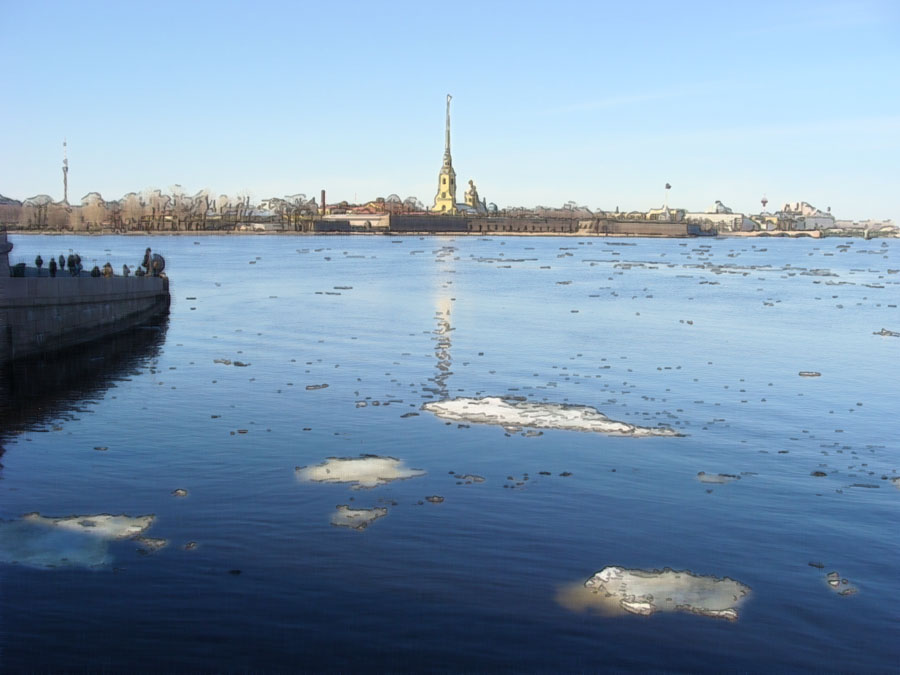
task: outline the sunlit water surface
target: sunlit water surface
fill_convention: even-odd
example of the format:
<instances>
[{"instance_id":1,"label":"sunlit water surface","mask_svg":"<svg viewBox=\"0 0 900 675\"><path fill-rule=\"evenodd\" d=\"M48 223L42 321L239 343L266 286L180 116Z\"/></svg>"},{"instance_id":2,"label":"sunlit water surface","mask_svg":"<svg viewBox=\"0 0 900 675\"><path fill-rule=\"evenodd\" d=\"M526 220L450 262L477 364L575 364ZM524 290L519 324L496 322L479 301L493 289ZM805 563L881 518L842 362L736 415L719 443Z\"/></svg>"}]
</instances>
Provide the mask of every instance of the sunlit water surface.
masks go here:
<instances>
[{"instance_id":1,"label":"sunlit water surface","mask_svg":"<svg viewBox=\"0 0 900 675\"><path fill-rule=\"evenodd\" d=\"M138 263L146 245L165 255L173 296L168 322L71 358L73 376L19 373L3 391L0 517L10 522L29 512L58 516L106 513L157 516L147 536L169 540L165 549L144 556L131 540L111 542L105 566L46 569L0 563L0 666L4 669L517 671L640 670L891 670L900 662L898 583L900 509L897 390L900 338L872 333L900 329L900 248L897 241L815 240L186 236L176 237L13 237L12 263L76 250L87 265ZM734 622L681 612L643 616L576 611L560 601L566 589L610 565L647 570L669 568L734 579L752 588ZM682 436L637 438L545 429L541 435L486 425L449 423L420 408L428 401L486 395L593 406L617 421L674 428ZM364 453L395 457L427 474L365 490L299 481L294 468ZM338 505L389 510L363 531L333 526L330 516ZM836 570L859 592L841 597L825 581ZM741 476L721 484L698 481L700 472ZM484 482L458 484L454 473L482 475Z\"/></svg>"}]
</instances>

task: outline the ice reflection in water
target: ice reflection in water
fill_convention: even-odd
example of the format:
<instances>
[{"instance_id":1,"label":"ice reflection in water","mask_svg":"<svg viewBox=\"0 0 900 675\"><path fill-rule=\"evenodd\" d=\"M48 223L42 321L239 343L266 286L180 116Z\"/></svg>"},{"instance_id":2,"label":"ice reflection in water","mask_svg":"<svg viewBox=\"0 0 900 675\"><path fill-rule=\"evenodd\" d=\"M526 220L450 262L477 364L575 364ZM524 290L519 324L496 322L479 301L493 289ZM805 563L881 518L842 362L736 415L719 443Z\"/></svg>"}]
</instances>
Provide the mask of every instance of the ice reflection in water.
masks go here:
<instances>
[{"instance_id":1,"label":"ice reflection in water","mask_svg":"<svg viewBox=\"0 0 900 675\"><path fill-rule=\"evenodd\" d=\"M107 549L109 541L135 538L151 526L156 517L152 515L134 517L107 514L72 516L61 518L46 517L36 513L30 513L15 521L0 521L0 562L38 568L85 567L100 567L112 561ZM165 545L165 540L148 539L151 549L155 550Z\"/></svg>"}]
</instances>

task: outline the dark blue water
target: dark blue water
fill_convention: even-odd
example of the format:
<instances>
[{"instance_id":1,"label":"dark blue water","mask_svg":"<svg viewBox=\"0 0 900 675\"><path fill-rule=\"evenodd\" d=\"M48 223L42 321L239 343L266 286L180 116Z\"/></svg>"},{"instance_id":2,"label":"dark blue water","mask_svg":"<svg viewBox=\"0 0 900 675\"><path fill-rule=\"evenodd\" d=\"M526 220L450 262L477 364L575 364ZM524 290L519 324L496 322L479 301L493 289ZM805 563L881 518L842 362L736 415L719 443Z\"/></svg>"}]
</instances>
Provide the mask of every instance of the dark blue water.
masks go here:
<instances>
[{"instance_id":1,"label":"dark blue water","mask_svg":"<svg viewBox=\"0 0 900 675\"><path fill-rule=\"evenodd\" d=\"M13 237L12 263L77 250L86 264L137 264L147 244L165 255L174 300L168 321L45 368L10 374L3 397L0 517L117 513L158 516L147 535L169 540L163 550L142 556L133 540L110 543L110 564L97 568L38 569L0 564L0 665L5 670L423 671L744 670L891 671L900 664L898 577L900 509L897 391L900 338L872 335L883 328L900 332L900 249L896 241L759 239L681 240L549 238L187 237ZM734 622L685 613L611 616L573 611L557 600L561 591L609 565L732 577L753 589ZM521 396L531 400L594 406L612 418L646 426L667 425L685 435L639 439L549 429L535 437L493 426L451 424L420 409L424 402L459 396ZM394 456L428 474L368 490L297 481L294 467L363 453ZM329 517L337 504L389 509L364 531L333 527ZM859 591L845 598L829 589L824 575L835 569ZM741 475L725 485L701 484L697 472ZM481 474L486 482L459 485L451 472Z\"/></svg>"}]
</instances>

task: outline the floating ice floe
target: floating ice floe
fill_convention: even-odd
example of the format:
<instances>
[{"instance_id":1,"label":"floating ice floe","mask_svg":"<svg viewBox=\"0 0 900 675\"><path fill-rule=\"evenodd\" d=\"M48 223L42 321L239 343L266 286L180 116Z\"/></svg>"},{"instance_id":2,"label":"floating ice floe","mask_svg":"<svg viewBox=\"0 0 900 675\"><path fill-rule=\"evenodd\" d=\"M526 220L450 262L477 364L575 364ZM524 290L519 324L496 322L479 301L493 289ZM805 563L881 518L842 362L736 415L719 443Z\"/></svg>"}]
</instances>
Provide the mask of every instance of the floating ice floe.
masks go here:
<instances>
[{"instance_id":1,"label":"floating ice floe","mask_svg":"<svg viewBox=\"0 0 900 675\"><path fill-rule=\"evenodd\" d=\"M138 551L144 554L153 553L163 548L168 545L168 540L159 538L141 537L137 537L133 540L139 545Z\"/></svg>"},{"instance_id":2,"label":"floating ice floe","mask_svg":"<svg viewBox=\"0 0 900 675\"><path fill-rule=\"evenodd\" d=\"M697 473L697 478L701 483L714 484L724 484L733 480L739 480L741 476L734 474L725 474L721 473L715 474L708 474L705 472L701 471Z\"/></svg>"},{"instance_id":3,"label":"floating ice floe","mask_svg":"<svg viewBox=\"0 0 900 675\"><path fill-rule=\"evenodd\" d=\"M510 402L498 397L458 398L426 403L423 408L439 417L455 421L496 425L508 428L526 427L597 432L613 435L636 436L681 436L677 431L662 427L644 427L613 420L594 408L587 406L522 401Z\"/></svg>"},{"instance_id":4,"label":"floating ice floe","mask_svg":"<svg viewBox=\"0 0 900 675\"><path fill-rule=\"evenodd\" d=\"M45 517L37 513L30 513L15 521L0 521L0 562L23 565L38 568L81 567L98 567L109 564L108 541L137 537L153 523L155 516L151 515L135 517L107 514L76 516L60 518Z\"/></svg>"},{"instance_id":5,"label":"floating ice floe","mask_svg":"<svg viewBox=\"0 0 900 675\"><path fill-rule=\"evenodd\" d=\"M856 594L858 590L855 586L851 585L848 579L842 577L840 573L836 571L831 571L826 576L826 580L830 589L842 596L847 596Z\"/></svg>"},{"instance_id":6,"label":"floating ice floe","mask_svg":"<svg viewBox=\"0 0 900 675\"><path fill-rule=\"evenodd\" d=\"M737 607L750 592L750 587L732 579L695 575L688 571L676 571L666 568L661 571L632 570L611 566L605 568L586 581L582 587L571 587L560 595L559 600L566 607L577 610L592 608L608 613L626 612L646 616L659 611L684 611L733 621L738 618Z\"/></svg>"},{"instance_id":7,"label":"floating ice floe","mask_svg":"<svg viewBox=\"0 0 900 675\"><path fill-rule=\"evenodd\" d=\"M458 481L468 483L481 483L485 482L485 478L483 476L472 474L456 474L455 477Z\"/></svg>"},{"instance_id":8,"label":"floating ice floe","mask_svg":"<svg viewBox=\"0 0 900 675\"><path fill-rule=\"evenodd\" d=\"M102 514L94 515L74 516L59 518L46 517L34 512L23 516L23 521L91 535L100 538L113 540L126 539L138 536L148 528L156 520L154 515L135 516Z\"/></svg>"},{"instance_id":9,"label":"floating ice floe","mask_svg":"<svg viewBox=\"0 0 900 675\"><path fill-rule=\"evenodd\" d=\"M377 507L370 509L352 509L347 505L338 505L335 512L331 515L331 523L336 526L343 527L347 527L358 530L362 530L377 519L386 516L388 512L387 508Z\"/></svg>"},{"instance_id":10,"label":"floating ice floe","mask_svg":"<svg viewBox=\"0 0 900 675\"><path fill-rule=\"evenodd\" d=\"M371 488L400 479L406 479L425 475L425 470L407 468L401 460L391 457L371 455L363 455L357 458L329 458L321 464L307 467L296 467L297 478L305 481L335 483L352 483L356 489L363 488Z\"/></svg>"}]
</instances>

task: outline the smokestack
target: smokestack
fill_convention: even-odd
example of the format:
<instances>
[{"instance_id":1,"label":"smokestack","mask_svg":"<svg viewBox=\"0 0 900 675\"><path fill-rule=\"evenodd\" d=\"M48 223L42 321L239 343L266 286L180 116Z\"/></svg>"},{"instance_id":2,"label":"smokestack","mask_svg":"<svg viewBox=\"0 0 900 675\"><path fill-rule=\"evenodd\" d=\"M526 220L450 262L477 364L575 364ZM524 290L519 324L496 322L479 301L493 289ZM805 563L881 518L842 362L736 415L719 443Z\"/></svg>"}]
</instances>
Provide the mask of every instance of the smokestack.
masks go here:
<instances>
[{"instance_id":1,"label":"smokestack","mask_svg":"<svg viewBox=\"0 0 900 675\"><path fill-rule=\"evenodd\" d=\"M321 189L321 211L323 216L325 215L326 211L326 193L325 189Z\"/></svg>"}]
</instances>

